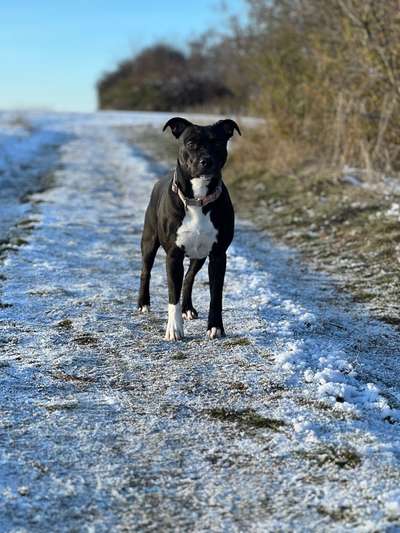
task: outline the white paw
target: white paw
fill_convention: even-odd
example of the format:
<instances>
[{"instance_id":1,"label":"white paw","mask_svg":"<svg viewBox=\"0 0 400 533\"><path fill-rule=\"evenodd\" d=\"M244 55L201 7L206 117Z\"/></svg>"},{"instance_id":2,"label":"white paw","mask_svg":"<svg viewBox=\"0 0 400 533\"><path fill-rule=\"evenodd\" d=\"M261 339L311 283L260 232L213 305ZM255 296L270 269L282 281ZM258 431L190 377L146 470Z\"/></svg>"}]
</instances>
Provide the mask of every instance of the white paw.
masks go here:
<instances>
[{"instance_id":1,"label":"white paw","mask_svg":"<svg viewBox=\"0 0 400 533\"><path fill-rule=\"evenodd\" d=\"M189 310L185 311L187 312L182 313L182 317L187 320L192 320L197 318L197 316L193 311Z\"/></svg>"},{"instance_id":2,"label":"white paw","mask_svg":"<svg viewBox=\"0 0 400 533\"><path fill-rule=\"evenodd\" d=\"M213 339L222 337L222 331L220 328L212 327L211 329L207 331L207 335L209 339Z\"/></svg>"},{"instance_id":3,"label":"white paw","mask_svg":"<svg viewBox=\"0 0 400 533\"><path fill-rule=\"evenodd\" d=\"M139 309L138 307L139 312L143 314L147 314L150 313L150 305L142 305L144 306L139 306Z\"/></svg>"},{"instance_id":4,"label":"white paw","mask_svg":"<svg viewBox=\"0 0 400 533\"><path fill-rule=\"evenodd\" d=\"M181 305L179 302L177 305L169 304L168 307L168 322L165 336L165 340L174 341L182 339L184 336L183 323L182 316Z\"/></svg>"}]
</instances>

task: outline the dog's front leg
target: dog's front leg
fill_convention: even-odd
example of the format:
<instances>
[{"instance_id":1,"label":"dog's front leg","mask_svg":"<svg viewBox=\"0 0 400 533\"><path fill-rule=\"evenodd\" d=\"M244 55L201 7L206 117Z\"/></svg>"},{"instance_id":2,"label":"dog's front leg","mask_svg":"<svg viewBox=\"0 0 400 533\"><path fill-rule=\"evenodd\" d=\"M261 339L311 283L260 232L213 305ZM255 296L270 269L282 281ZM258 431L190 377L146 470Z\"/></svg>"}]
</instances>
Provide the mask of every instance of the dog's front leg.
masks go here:
<instances>
[{"instance_id":1,"label":"dog's front leg","mask_svg":"<svg viewBox=\"0 0 400 533\"><path fill-rule=\"evenodd\" d=\"M192 301L192 291L194 280L196 275L200 270L204 264L206 257L201 259L191 259L189 268L184 279L183 285L182 298L182 309L183 317L189 320L194 319L198 317L198 313L193 306Z\"/></svg>"},{"instance_id":2,"label":"dog's front leg","mask_svg":"<svg viewBox=\"0 0 400 533\"><path fill-rule=\"evenodd\" d=\"M169 303L168 308L168 322L165 337L166 340L179 340L184 337L182 311L180 300L184 270L183 263L184 255L183 251L178 248L174 248L172 251L168 252L166 259L166 266L168 282Z\"/></svg>"},{"instance_id":3,"label":"dog's front leg","mask_svg":"<svg viewBox=\"0 0 400 533\"><path fill-rule=\"evenodd\" d=\"M221 337L225 335L222 319L222 299L224 280L226 268L226 255L225 251L212 251L209 257L209 266L208 270L209 274L210 296L210 306L208 320L207 334L210 339Z\"/></svg>"}]
</instances>

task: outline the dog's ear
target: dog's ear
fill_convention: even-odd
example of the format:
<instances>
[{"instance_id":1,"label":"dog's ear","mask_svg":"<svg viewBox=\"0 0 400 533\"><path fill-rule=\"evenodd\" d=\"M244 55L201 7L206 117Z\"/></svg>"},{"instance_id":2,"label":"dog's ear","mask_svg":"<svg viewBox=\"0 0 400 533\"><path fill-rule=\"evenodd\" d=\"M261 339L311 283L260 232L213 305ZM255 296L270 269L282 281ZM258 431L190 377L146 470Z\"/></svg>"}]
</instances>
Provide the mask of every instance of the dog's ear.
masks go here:
<instances>
[{"instance_id":1,"label":"dog's ear","mask_svg":"<svg viewBox=\"0 0 400 533\"><path fill-rule=\"evenodd\" d=\"M173 135L177 138L181 137L180 136L187 127L192 125L192 123L185 119L180 117L174 117L170 119L169 119L164 126L162 131L164 131L169 127L170 127Z\"/></svg>"},{"instance_id":2,"label":"dog's ear","mask_svg":"<svg viewBox=\"0 0 400 533\"><path fill-rule=\"evenodd\" d=\"M236 122L230 119L225 119L223 120L219 120L214 126L223 133L226 138L228 139L232 137L235 129L237 131L240 136L241 134L239 127Z\"/></svg>"}]
</instances>

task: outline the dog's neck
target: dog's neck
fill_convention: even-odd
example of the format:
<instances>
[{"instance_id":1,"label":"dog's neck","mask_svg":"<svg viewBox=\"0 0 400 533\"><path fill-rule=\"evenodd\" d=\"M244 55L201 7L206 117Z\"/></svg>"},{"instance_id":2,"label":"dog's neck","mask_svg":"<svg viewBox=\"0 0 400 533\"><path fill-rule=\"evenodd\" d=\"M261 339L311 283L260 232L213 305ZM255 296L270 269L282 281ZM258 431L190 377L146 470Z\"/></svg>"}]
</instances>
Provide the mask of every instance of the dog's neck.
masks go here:
<instances>
[{"instance_id":1,"label":"dog's neck","mask_svg":"<svg viewBox=\"0 0 400 533\"><path fill-rule=\"evenodd\" d=\"M185 171L180 164L178 159L176 169L176 182L184 196L193 200L194 196L192 185L191 182L192 176ZM205 195L211 194L216 188L219 184L222 178L220 174L212 178L207 186L207 190Z\"/></svg>"}]
</instances>

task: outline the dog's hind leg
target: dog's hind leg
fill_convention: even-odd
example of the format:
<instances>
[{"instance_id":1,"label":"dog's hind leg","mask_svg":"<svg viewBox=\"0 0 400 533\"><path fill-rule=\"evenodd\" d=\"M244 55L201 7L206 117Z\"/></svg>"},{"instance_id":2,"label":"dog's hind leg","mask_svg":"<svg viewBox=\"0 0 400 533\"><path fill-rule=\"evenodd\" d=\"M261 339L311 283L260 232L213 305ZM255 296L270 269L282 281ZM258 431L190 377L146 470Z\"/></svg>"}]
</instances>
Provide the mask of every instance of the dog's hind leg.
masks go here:
<instances>
[{"instance_id":1,"label":"dog's hind leg","mask_svg":"<svg viewBox=\"0 0 400 533\"><path fill-rule=\"evenodd\" d=\"M195 277L200 270L204 264L206 258L201 259L191 259L189 267L187 272L185 276L183 287L182 308L182 312L183 318L190 320L198 318L198 314L192 303L192 290Z\"/></svg>"},{"instance_id":2,"label":"dog's hind leg","mask_svg":"<svg viewBox=\"0 0 400 533\"><path fill-rule=\"evenodd\" d=\"M138 310L143 313L149 312L150 308L150 284L151 270L153 266L155 257L160 244L158 236L153 234L148 234L151 232L144 229L141 245L142 253L142 266L138 304Z\"/></svg>"}]
</instances>

